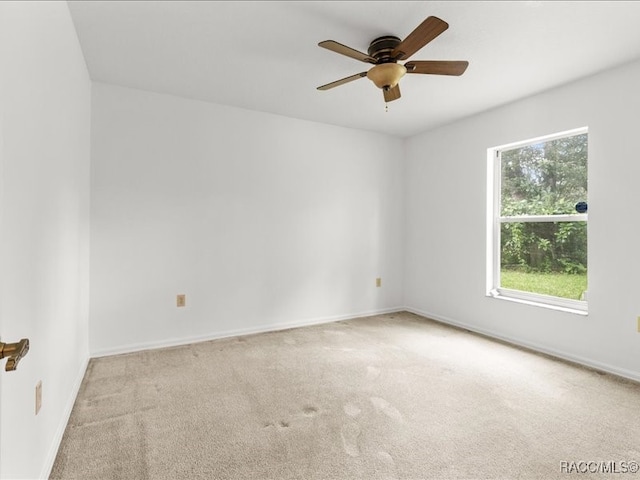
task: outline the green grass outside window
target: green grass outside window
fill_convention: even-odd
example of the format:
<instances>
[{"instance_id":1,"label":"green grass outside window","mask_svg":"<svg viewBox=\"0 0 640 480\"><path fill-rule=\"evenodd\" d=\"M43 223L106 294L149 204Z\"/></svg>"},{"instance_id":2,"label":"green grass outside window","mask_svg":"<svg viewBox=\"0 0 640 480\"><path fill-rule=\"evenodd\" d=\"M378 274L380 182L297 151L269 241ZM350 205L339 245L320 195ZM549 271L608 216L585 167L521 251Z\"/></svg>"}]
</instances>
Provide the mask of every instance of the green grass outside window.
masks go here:
<instances>
[{"instance_id":1,"label":"green grass outside window","mask_svg":"<svg viewBox=\"0 0 640 480\"><path fill-rule=\"evenodd\" d=\"M546 273L534 272L530 273L512 270L507 270L503 269L501 272L501 287L521 291L530 292L576 300L580 300L583 292L587 290L587 274Z\"/></svg>"}]
</instances>

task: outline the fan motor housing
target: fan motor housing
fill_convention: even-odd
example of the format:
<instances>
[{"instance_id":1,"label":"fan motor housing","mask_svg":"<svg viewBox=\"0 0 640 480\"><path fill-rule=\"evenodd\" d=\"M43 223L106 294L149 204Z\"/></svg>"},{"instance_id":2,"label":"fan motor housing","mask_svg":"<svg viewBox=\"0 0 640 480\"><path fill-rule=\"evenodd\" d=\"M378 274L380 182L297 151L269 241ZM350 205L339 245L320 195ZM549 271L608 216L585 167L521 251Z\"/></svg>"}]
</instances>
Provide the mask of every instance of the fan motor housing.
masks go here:
<instances>
[{"instance_id":1,"label":"fan motor housing","mask_svg":"<svg viewBox=\"0 0 640 480\"><path fill-rule=\"evenodd\" d=\"M393 36L383 36L375 39L371 42L368 51L368 55L378 60L378 63L387 63L395 61L391 56L393 51L401 42L400 38Z\"/></svg>"}]
</instances>

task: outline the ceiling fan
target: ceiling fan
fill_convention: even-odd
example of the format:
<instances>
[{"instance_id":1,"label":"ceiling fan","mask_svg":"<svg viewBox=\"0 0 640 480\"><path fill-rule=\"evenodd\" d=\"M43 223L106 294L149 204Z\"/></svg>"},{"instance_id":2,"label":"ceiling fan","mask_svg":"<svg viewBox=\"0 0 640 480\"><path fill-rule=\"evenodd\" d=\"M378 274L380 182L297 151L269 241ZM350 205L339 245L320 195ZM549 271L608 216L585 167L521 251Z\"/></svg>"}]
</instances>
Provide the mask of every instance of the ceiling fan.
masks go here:
<instances>
[{"instance_id":1,"label":"ceiling fan","mask_svg":"<svg viewBox=\"0 0 640 480\"><path fill-rule=\"evenodd\" d=\"M318 45L334 52L374 65L369 70L317 87L318 90L328 90L366 76L379 88L383 90L385 102L389 102L400 98L401 94L398 82L406 73L413 74L426 74L458 76L463 74L468 66L468 61L410 61L401 65L398 61L407 59L446 30L449 26L446 22L435 16L429 16L412 32L403 41L394 36L383 36L375 39L369 44L368 55L332 40L321 41Z\"/></svg>"}]
</instances>

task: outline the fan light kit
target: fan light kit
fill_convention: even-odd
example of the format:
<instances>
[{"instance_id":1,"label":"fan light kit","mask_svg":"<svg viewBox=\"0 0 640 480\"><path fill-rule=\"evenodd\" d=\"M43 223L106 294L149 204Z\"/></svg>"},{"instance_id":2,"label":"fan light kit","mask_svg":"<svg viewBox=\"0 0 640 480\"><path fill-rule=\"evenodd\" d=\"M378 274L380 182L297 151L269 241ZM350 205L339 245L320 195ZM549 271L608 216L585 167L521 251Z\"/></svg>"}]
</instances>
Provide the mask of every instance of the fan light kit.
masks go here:
<instances>
[{"instance_id":1,"label":"fan light kit","mask_svg":"<svg viewBox=\"0 0 640 480\"><path fill-rule=\"evenodd\" d=\"M395 87L399 81L407 72L406 68L402 65L395 63L384 63L373 67L367 72L367 76L378 88L387 89Z\"/></svg>"},{"instance_id":2,"label":"fan light kit","mask_svg":"<svg viewBox=\"0 0 640 480\"><path fill-rule=\"evenodd\" d=\"M369 70L320 86L318 90L328 90L366 76L379 88L383 90L385 102L396 100L401 97L399 81L406 74L427 74L457 76L462 75L468 66L468 61L411 61L401 65L398 61L407 59L446 30L449 25L438 17L430 16L403 40L393 36L385 36L374 39L371 43L366 54L331 40L322 41L318 45L334 52L374 65Z\"/></svg>"}]
</instances>

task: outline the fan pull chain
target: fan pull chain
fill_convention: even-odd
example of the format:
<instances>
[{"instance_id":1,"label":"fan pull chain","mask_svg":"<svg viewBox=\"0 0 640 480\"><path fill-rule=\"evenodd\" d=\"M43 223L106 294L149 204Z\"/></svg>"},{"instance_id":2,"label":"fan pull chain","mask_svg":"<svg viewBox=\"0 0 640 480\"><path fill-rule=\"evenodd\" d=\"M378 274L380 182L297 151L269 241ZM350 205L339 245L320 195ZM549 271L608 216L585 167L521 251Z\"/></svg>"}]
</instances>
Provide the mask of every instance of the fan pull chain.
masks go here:
<instances>
[{"instance_id":1,"label":"fan pull chain","mask_svg":"<svg viewBox=\"0 0 640 480\"><path fill-rule=\"evenodd\" d=\"M385 103L385 113L388 113L388 103Z\"/></svg>"}]
</instances>

